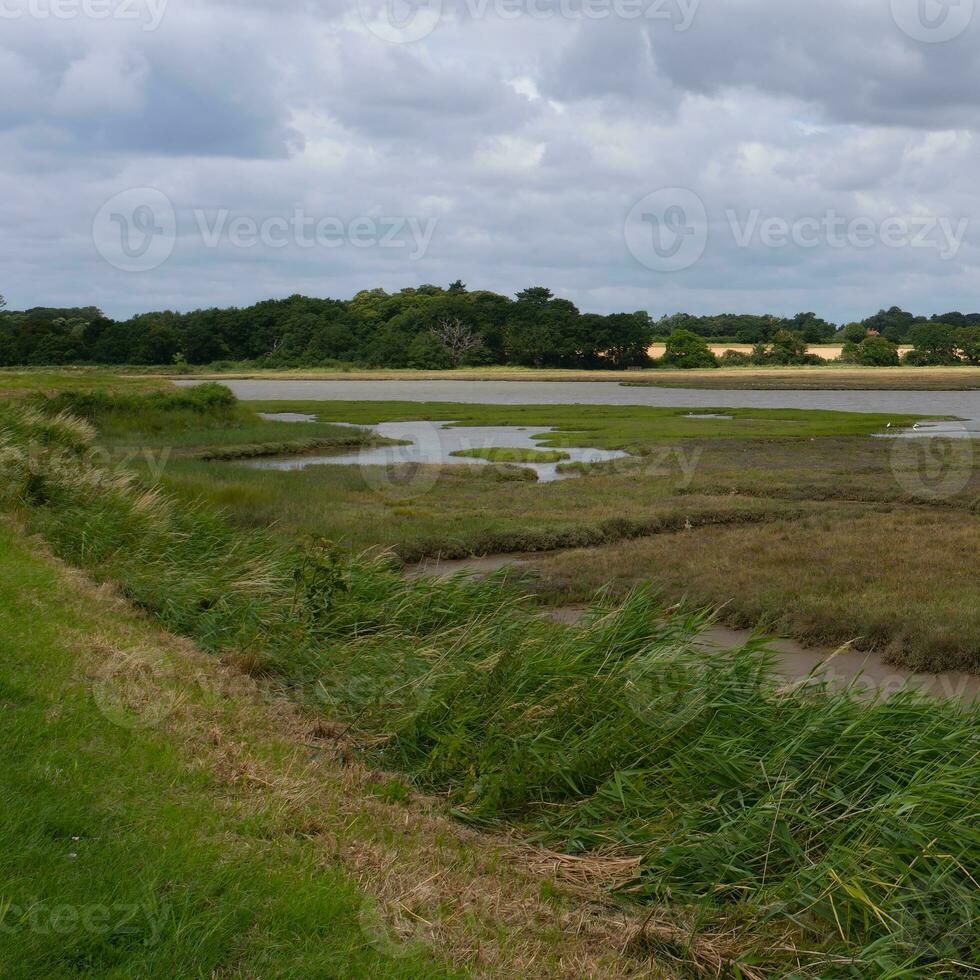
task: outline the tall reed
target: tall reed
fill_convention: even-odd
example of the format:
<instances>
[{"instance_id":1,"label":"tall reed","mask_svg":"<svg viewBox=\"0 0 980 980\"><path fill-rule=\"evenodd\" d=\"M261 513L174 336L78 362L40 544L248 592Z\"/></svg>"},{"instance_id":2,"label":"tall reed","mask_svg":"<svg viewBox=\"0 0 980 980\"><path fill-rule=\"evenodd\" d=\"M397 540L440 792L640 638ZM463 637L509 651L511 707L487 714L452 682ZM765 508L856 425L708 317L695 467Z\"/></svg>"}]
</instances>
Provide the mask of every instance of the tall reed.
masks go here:
<instances>
[{"instance_id":1,"label":"tall reed","mask_svg":"<svg viewBox=\"0 0 980 980\"><path fill-rule=\"evenodd\" d=\"M600 595L586 625L575 629L539 618L529 601L501 579L406 580L386 556L351 556L322 541L288 542L268 530L241 532L206 507L182 507L122 469L104 466L88 424L68 416L0 406L0 500L65 559L117 584L130 599L211 651L244 657L252 669L277 675L296 695L349 722L372 759L405 773L421 788L446 793L459 817L480 825L511 824L539 842L573 853L631 855L639 859L635 878L621 889L629 901L672 905L745 934L745 950L775 971L817 976L955 976L980 960L977 925L980 855L980 710L904 694L879 702L812 683L789 689L779 681L762 642L708 654L700 640L711 616L665 606L654 592L638 589L620 604ZM760 946L758 936L771 929L780 941Z\"/></svg>"}]
</instances>

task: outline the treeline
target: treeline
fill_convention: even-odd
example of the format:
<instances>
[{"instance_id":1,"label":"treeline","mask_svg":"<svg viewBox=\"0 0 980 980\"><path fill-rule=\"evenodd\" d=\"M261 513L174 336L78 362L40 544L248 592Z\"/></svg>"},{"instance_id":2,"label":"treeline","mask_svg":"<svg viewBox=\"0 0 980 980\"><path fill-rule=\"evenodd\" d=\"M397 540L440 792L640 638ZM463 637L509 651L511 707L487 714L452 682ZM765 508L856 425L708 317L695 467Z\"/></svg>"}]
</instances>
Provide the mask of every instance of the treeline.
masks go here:
<instances>
[{"instance_id":1,"label":"treeline","mask_svg":"<svg viewBox=\"0 0 980 980\"><path fill-rule=\"evenodd\" d=\"M654 322L646 311L606 315L582 314L571 301L554 297L545 287L533 287L518 293L514 299L487 291L470 291L460 281L447 288L423 286L390 294L380 289L365 291L346 301L298 296L261 302L252 307L140 314L126 321L112 321L93 308L61 310L39 309L0 315L0 365L89 363L106 364L209 364L221 361L249 361L276 367L328 365L333 363L429 369L511 363L531 366L623 369L648 363L647 350L655 333Z\"/></svg>"},{"instance_id":2,"label":"treeline","mask_svg":"<svg viewBox=\"0 0 980 980\"><path fill-rule=\"evenodd\" d=\"M698 316L681 313L661 318L656 324L657 334L665 337L679 330L688 331L716 343L769 344L782 332L792 332L808 344L851 342L860 343L866 336L880 336L897 345L913 344L916 328L929 324L941 323L954 329L980 328L980 313L949 312L928 317L915 315L896 307L877 312L863 320L838 326L810 312L798 314L791 318L781 318L769 315L725 314Z\"/></svg>"},{"instance_id":3,"label":"treeline","mask_svg":"<svg viewBox=\"0 0 980 980\"><path fill-rule=\"evenodd\" d=\"M900 353L898 344L881 335L863 330L860 338L844 339L839 357L842 362L866 367L917 366L952 366L964 364L980 365L980 326L956 327L937 321L927 321L913 325L906 340L912 348ZM771 339L754 344L750 353L729 349L716 356L705 338L688 330L677 330L666 339L664 355L657 361L663 367L690 368L821 365L827 363L822 357L809 351L808 342L797 332L783 329L776 332Z\"/></svg>"},{"instance_id":4,"label":"treeline","mask_svg":"<svg viewBox=\"0 0 980 980\"><path fill-rule=\"evenodd\" d=\"M943 334L931 339L930 363L967 359L953 333L980 329L980 314L951 313L921 318L895 307L841 328L808 311L787 319L769 315L731 314L700 316L678 313L655 320L645 311L604 315L583 313L570 301L556 297L545 287L528 287L513 298L455 283L446 288L425 285L390 294L380 289L362 291L348 301L297 296L261 302L249 307L140 314L122 322L105 317L96 307L0 311L0 366L86 364L202 365L228 361L275 367L347 365L428 369L504 364L543 367L626 369L650 364L647 351L653 341L685 333L719 343L769 345L770 359L782 357L787 335L806 344L837 341L861 346L867 337L879 337L893 344L911 343L924 330Z\"/></svg>"}]
</instances>

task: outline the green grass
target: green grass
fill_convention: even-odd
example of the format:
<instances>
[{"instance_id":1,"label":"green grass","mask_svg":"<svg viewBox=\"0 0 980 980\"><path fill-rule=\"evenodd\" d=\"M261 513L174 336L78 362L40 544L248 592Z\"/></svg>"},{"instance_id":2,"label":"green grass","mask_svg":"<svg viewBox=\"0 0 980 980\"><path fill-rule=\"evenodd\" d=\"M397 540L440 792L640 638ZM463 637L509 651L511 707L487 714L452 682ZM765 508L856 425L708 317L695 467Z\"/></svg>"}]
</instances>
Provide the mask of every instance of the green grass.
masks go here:
<instances>
[{"instance_id":1,"label":"green grass","mask_svg":"<svg viewBox=\"0 0 980 980\"><path fill-rule=\"evenodd\" d=\"M326 465L287 471L253 469L231 464L172 459L160 475L161 484L188 502L201 499L226 510L231 520L245 528L274 527L288 538L317 534L356 551L374 547L389 548L407 563L432 555L450 557L517 552L537 552L610 543L684 527L688 522L709 524L753 522L801 514L801 505L794 501L733 496L729 494L678 495L676 481L684 478L674 457L661 464L666 476L645 477L641 471L544 483L491 479L488 466L421 467L390 475L382 468Z\"/></svg>"},{"instance_id":2,"label":"green grass","mask_svg":"<svg viewBox=\"0 0 980 980\"><path fill-rule=\"evenodd\" d=\"M470 458L478 458L498 463L554 463L570 459L569 454L561 451L550 451L521 448L497 447L499 448L480 448L455 451L451 455L455 457Z\"/></svg>"},{"instance_id":3,"label":"green grass","mask_svg":"<svg viewBox=\"0 0 980 980\"><path fill-rule=\"evenodd\" d=\"M105 609L76 598L54 568L0 525L0 721L0 838L0 972L5 978L253 976L426 977L459 975L415 948L388 955L369 942L359 922L365 898L339 867L323 861L321 845L282 832L281 804L245 802L180 751L165 730L121 727L99 709L84 652L119 630L105 618ZM154 642L152 631L131 617L124 637L139 650Z\"/></svg>"},{"instance_id":4,"label":"green grass","mask_svg":"<svg viewBox=\"0 0 980 980\"><path fill-rule=\"evenodd\" d=\"M665 613L655 597L641 591L628 597L623 608L597 608L584 632L517 639L514 634L474 651L478 668L434 681L421 710L396 731L387 753L429 787L451 792L463 817L477 823L508 818L549 844L576 852L613 849L642 855L640 870L626 891L633 899L697 903L742 921L789 917L812 945L856 956L835 975L921 976L976 960L978 895L968 873L980 850L971 782L980 775L976 722L980 716L904 696L870 706L847 692L834 694L821 687L792 693L781 691L758 646L709 655L694 647L705 618Z\"/></svg>"},{"instance_id":5,"label":"green grass","mask_svg":"<svg viewBox=\"0 0 980 980\"><path fill-rule=\"evenodd\" d=\"M296 412L315 415L320 421L366 424L395 421L449 421L459 425L557 428L557 432L540 434L537 438L544 447L559 449L576 446L618 449L640 454L683 439L780 438L808 439L817 437L866 435L884 431L887 425L897 426L910 425L921 416L780 409L721 409L712 407L707 395L705 407L696 409L656 408L637 406L567 405L482 405L434 402L271 401L246 403L260 412ZM719 413L732 416L731 420L687 418L691 412Z\"/></svg>"},{"instance_id":6,"label":"green grass","mask_svg":"<svg viewBox=\"0 0 980 980\"><path fill-rule=\"evenodd\" d=\"M143 393L168 390L171 386L163 377L129 377L121 375L117 369L84 367L39 367L35 368L0 368L0 398L19 398L43 393L47 395L54 395L68 390L79 391L110 391L120 393Z\"/></svg>"},{"instance_id":7,"label":"green grass","mask_svg":"<svg viewBox=\"0 0 980 980\"><path fill-rule=\"evenodd\" d=\"M164 470L163 483L186 500L207 499L244 527L275 527L285 536L321 535L356 551L375 546L393 549L406 562L433 555L454 558L485 554L598 548L561 556L545 566L543 588L551 600L577 601L611 581L623 592L637 582L653 581L676 601L687 597L722 606L729 625L774 627L808 643L834 644L848 640L911 668L978 670L978 639L968 597L980 572L980 558L968 543L980 511L980 472L966 455L950 460L951 492L931 498L914 444L869 438L865 430L880 431L887 419L823 413L805 422L810 413L736 413L733 420L687 419L681 411L568 406L522 407L364 404L305 403L290 407L364 423L427 413L481 424L522 423L529 429L555 422L571 427L542 440L630 448L639 456L592 466L574 466L585 478L544 484L491 482L461 468L416 468L395 479L380 468L323 466L285 473L175 460ZM785 437L785 431L852 433Z\"/></svg>"},{"instance_id":8,"label":"green grass","mask_svg":"<svg viewBox=\"0 0 980 980\"><path fill-rule=\"evenodd\" d=\"M846 691L782 690L759 645L708 655L698 647L708 616L671 608L649 590L638 590L619 605L601 601L583 630L540 619L527 601L497 580L406 581L388 562L350 556L318 541L292 546L265 532L236 531L206 508L190 509L135 485L125 473L92 467L91 432L69 420L8 412L3 437L3 498L65 558L118 585L130 600L209 650L235 656L254 673L278 675L302 699L354 724L369 757L402 770L416 785L446 793L460 817L480 825L513 824L532 838L573 853L631 854L639 863L623 897L697 918L702 934L736 937L740 958L772 973L805 976L953 976L977 957L978 891L970 871L980 860L975 788L980 777L980 709L906 696L875 704ZM29 449L38 442L50 448L39 456Z\"/></svg>"},{"instance_id":9,"label":"green grass","mask_svg":"<svg viewBox=\"0 0 980 980\"><path fill-rule=\"evenodd\" d=\"M211 382L187 389L168 389L150 393L67 388L44 397L36 394L29 400L51 414L65 410L96 425L103 445L116 455L144 455L155 459L172 456L211 459L229 459L298 454L316 451L346 451L363 445L388 442L368 431L320 423L296 424L261 418L254 410L239 402L227 388Z\"/></svg>"}]
</instances>

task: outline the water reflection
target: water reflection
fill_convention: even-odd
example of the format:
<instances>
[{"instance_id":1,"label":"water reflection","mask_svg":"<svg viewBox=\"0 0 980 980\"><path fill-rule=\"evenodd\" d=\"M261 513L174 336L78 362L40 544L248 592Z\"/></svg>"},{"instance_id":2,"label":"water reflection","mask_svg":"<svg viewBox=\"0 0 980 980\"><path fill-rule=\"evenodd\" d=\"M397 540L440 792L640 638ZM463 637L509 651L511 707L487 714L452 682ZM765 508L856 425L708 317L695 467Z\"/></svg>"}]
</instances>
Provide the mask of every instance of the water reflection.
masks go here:
<instances>
[{"instance_id":1,"label":"water reflection","mask_svg":"<svg viewBox=\"0 0 980 980\"><path fill-rule=\"evenodd\" d=\"M487 465L488 461L477 457L462 457L453 454L472 450L513 449L553 451L552 447L540 445L540 437L557 431L551 427L483 426L456 426L453 422L401 421L355 427L369 429L383 438L400 441L398 445L366 446L357 451L338 454L250 460L241 464L260 469L295 470L317 465L352 465L390 468L398 466L428 464L465 465ZM535 471L539 482L550 482L577 476L576 472L559 472L559 465L570 463L596 463L628 457L623 451L583 447L562 447L560 451L569 458L556 462L518 462L514 464ZM313 416L300 416L295 413L263 413L264 418L275 421L314 421Z\"/></svg>"}]
</instances>

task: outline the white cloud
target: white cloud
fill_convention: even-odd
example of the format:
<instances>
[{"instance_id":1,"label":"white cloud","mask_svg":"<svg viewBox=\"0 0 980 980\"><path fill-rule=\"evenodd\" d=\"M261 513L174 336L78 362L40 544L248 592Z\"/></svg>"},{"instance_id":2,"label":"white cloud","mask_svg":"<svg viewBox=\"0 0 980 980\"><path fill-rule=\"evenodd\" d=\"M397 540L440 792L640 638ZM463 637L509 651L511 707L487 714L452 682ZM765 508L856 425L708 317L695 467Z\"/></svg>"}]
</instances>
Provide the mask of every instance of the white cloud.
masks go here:
<instances>
[{"instance_id":1,"label":"white cloud","mask_svg":"<svg viewBox=\"0 0 980 980\"><path fill-rule=\"evenodd\" d=\"M590 309L817 311L841 321L898 301L923 312L980 305L973 278L978 258L973 230L954 260L915 250L811 251L738 248L724 234L726 210L795 219L833 209L850 216L929 215L971 218L977 214L979 25L947 45L921 45L900 32L879 0L703 1L689 30L623 20L474 18L459 0L425 41L391 45L369 34L350 3L171 2L157 31L107 22L5 23L0 45L0 265L7 275L0 288L13 305L95 302L116 315L149 308L238 303L299 291L346 296L363 287L454 281L511 292L538 281ZM197 208L262 218L299 209L320 216L397 215L439 218L431 246L422 261L367 248L320 251L207 249L186 232L167 265L139 277L118 273L99 259L89 237L92 216L113 193L136 186L155 186L171 197L185 232ZM623 221L633 204L649 192L671 186L689 187L704 199L714 235L699 265L675 276L656 275L633 261L623 242Z\"/></svg>"},{"instance_id":2,"label":"white cloud","mask_svg":"<svg viewBox=\"0 0 980 980\"><path fill-rule=\"evenodd\" d=\"M104 50L91 52L67 66L51 104L52 112L58 116L88 117L136 113L145 106L145 86L150 67L139 53L127 54L121 51Z\"/></svg>"}]
</instances>

